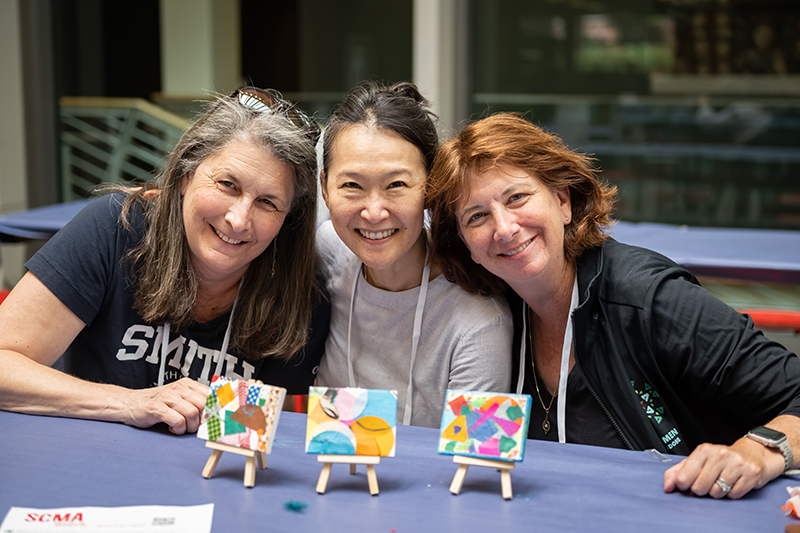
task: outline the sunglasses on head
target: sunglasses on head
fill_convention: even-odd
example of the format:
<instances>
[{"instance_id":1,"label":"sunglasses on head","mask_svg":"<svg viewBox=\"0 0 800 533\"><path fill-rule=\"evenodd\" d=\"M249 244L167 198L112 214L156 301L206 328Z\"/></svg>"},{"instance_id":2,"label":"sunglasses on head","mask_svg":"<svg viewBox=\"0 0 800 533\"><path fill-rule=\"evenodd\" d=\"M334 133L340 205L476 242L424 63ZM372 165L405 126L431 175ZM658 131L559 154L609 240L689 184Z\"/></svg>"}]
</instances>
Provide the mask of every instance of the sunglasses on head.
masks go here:
<instances>
[{"instance_id":1,"label":"sunglasses on head","mask_svg":"<svg viewBox=\"0 0 800 533\"><path fill-rule=\"evenodd\" d=\"M259 112L268 109L281 112L293 124L302 130L315 145L321 132L316 122L307 114L299 108L284 99L278 91L271 89L261 89L253 87L242 87L233 92L231 97L236 98L243 106Z\"/></svg>"}]
</instances>

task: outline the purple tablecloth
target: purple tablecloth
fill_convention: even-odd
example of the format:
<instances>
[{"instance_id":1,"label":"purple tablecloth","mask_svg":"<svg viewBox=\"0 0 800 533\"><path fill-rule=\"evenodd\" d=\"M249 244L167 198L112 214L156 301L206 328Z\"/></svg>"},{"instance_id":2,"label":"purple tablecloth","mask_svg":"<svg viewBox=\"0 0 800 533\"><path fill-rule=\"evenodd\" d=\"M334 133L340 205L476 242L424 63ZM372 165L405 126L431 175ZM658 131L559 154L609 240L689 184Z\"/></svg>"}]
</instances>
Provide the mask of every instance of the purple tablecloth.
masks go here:
<instances>
[{"instance_id":1,"label":"purple tablecloth","mask_svg":"<svg viewBox=\"0 0 800 533\"><path fill-rule=\"evenodd\" d=\"M671 463L662 463L641 452L528 440L525 460L511 472L514 498L506 502L500 495L500 473L490 468L471 467L459 497L448 491L456 468L450 457L437 454L437 430L400 426L395 458L382 458L376 469L381 494L370 497L364 466L352 477L345 465L334 465L324 496L314 491L321 468L315 456L304 454L306 416L302 414L282 413L267 470L257 471L255 488L243 487L244 456L224 453L211 480L202 478L201 471L211 452L194 436L177 437L161 431L136 429L119 424L22 415L0 411L0 517L13 506L48 508L82 506L165 505L215 504L213 531L325 531L421 532L498 533L505 531L690 532L781 532L788 523L800 523L780 510L787 497L786 487L800 482L781 478L739 501L719 500L663 492L663 473ZM303 512L287 511L283 505L291 500L309 504Z\"/></svg>"}]
</instances>

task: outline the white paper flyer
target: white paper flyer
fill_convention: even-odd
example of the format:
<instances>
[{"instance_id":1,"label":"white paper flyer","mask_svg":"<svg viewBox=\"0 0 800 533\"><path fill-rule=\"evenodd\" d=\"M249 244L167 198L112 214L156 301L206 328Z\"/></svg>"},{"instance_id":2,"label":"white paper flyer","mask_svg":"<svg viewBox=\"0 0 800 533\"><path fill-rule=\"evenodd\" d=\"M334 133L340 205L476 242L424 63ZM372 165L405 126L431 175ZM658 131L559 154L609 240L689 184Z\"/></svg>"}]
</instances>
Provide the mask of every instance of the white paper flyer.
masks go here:
<instances>
[{"instance_id":1,"label":"white paper flyer","mask_svg":"<svg viewBox=\"0 0 800 533\"><path fill-rule=\"evenodd\" d=\"M52 509L41 509L12 507L0 526L0 533L44 533L48 532L71 533L75 532L88 533L114 531L120 533L210 533L212 524L214 504L192 506L139 506L117 507L79 507Z\"/></svg>"}]
</instances>

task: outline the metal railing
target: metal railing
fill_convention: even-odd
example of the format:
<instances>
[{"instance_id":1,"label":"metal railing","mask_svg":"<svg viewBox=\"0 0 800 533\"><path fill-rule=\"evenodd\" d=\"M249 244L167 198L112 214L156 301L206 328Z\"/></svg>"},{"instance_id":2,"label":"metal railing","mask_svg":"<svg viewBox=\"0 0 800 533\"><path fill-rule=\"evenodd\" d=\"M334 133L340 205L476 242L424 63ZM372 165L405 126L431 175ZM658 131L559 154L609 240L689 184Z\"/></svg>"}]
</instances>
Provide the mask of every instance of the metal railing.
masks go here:
<instances>
[{"instance_id":1,"label":"metal railing","mask_svg":"<svg viewBox=\"0 0 800 533\"><path fill-rule=\"evenodd\" d=\"M126 183L152 180L165 162L166 158L189 123L183 119L143 99L123 98L61 97L61 129L62 201L69 201L90 196L93 189L103 183Z\"/></svg>"}]
</instances>

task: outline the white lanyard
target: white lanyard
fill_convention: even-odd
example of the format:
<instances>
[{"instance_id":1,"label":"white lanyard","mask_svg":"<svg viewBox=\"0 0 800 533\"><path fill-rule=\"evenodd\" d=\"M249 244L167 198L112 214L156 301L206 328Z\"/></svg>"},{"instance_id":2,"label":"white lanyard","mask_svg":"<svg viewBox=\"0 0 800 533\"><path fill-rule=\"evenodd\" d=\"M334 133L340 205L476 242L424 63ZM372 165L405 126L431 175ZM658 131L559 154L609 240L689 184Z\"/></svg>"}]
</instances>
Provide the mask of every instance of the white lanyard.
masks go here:
<instances>
[{"instance_id":1,"label":"white lanyard","mask_svg":"<svg viewBox=\"0 0 800 533\"><path fill-rule=\"evenodd\" d=\"M563 340L558 391L557 416L559 443L565 443L566 429L565 415L566 403L567 382L569 371L569 359L572 348L573 335L572 322L572 316L579 303L577 273L574 280L568 319ZM528 324L526 324L527 304L523 299L522 307L523 326L520 353L520 368L517 387L517 394L522 394L525 372L525 350Z\"/></svg>"},{"instance_id":2,"label":"white lanyard","mask_svg":"<svg viewBox=\"0 0 800 533\"><path fill-rule=\"evenodd\" d=\"M242 278L237 289L237 293L232 307L229 319L224 336L218 360L216 365L214 375L221 375L224 361L227 355L227 350L229 343L229 339L231 330L232 320L238 300L239 292L243 278ZM158 387L163 386L164 382L165 367L169 340L170 326L170 322L165 322L162 340L161 356L158 379ZM229 373L232 369L228 369Z\"/></svg>"},{"instance_id":3,"label":"white lanyard","mask_svg":"<svg viewBox=\"0 0 800 533\"><path fill-rule=\"evenodd\" d=\"M428 288L430 272L429 254L426 250L426 255L415 314L413 327L411 359L409 370L409 376L403 420L403 425L410 425L411 421L413 388L413 372L421 331L421 325ZM347 350L347 358L350 387L356 387L351 352L351 336L354 305L357 285L361 274L363 263L359 263L356 270L351 295L351 301L348 325Z\"/></svg>"},{"instance_id":4,"label":"white lanyard","mask_svg":"<svg viewBox=\"0 0 800 533\"><path fill-rule=\"evenodd\" d=\"M566 425L565 418L567 383L569 371L569 362L570 354L572 349L573 335L572 315L578 304L578 292L577 273L576 275L573 286L570 308L567 321L562 349L561 365L560 370L557 415L559 442L566 443Z\"/></svg>"}]
</instances>

